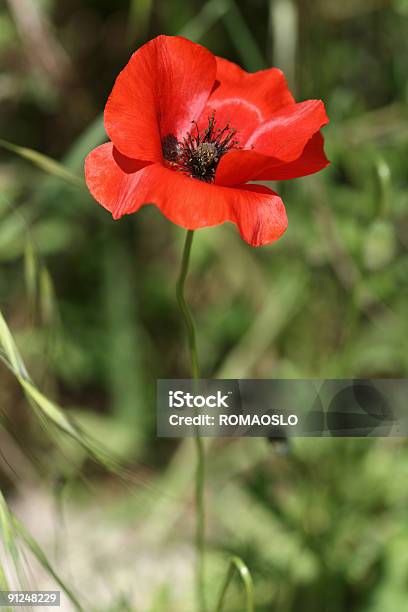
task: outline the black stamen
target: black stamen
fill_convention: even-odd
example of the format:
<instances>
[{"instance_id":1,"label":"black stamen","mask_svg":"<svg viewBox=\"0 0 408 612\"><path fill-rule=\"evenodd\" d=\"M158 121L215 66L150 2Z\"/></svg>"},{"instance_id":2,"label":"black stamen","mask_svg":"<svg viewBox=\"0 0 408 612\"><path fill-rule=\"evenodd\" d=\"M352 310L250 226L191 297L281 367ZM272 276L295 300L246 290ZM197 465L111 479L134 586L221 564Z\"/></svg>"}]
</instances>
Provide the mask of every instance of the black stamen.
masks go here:
<instances>
[{"instance_id":1,"label":"black stamen","mask_svg":"<svg viewBox=\"0 0 408 612\"><path fill-rule=\"evenodd\" d=\"M194 120L195 134L189 133L181 143L171 134L164 138L162 144L164 158L173 165L178 166L179 169L194 178L207 182L213 182L215 178L216 169L221 158L226 152L234 148L238 148L238 141L233 139L237 131L227 124L224 128L220 129L216 127L214 112L208 119L208 126L201 134L197 124Z\"/></svg>"},{"instance_id":2,"label":"black stamen","mask_svg":"<svg viewBox=\"0 0 408 612\"><path fill-rule=\"evenodd\" d=\"M172 162L176 162L178 158L179 154L179 144L177 138L173 134L169 134L163 138L162 143L162 149L164 158L168 161Z\"/></svg>"}]
</instances>

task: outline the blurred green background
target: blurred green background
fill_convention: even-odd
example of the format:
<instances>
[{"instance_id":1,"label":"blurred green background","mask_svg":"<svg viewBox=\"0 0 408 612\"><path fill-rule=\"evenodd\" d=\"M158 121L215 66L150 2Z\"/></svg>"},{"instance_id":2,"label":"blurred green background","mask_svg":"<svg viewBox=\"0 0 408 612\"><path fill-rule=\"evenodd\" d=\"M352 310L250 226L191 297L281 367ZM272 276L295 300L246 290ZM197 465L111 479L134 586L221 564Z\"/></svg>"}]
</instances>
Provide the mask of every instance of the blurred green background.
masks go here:
<instances>
[{"instance_id":1,"label":"blurred green background","mask_svg":"<svg viewBox=\"0 0 408 612\"><path fill-rule=\"evenodd\" d=\"M297 99L323 98L332 123L324 130L331 166L317 175L275 185L287 207L290 228L278 243L255 251L244 243L231 225L196 232L187 294L195 315L202 369L206 377L406 377L408 372L408 253L408 111L407 106L408 0L208 0L2 0L0 12L0 307L36 388L65 408L55 413L20 382L21 364L10 371L4 328L0 388L0 485L12 509L37 539L57 572L76 594L84 609L102 612L192 612L192 541L194 524L193 481L194 450L191 441L167 441L155 437L155 380L189 376L188 356L174 292L184 234L151 207L114 223L71 175L82 176L83 156L106 138L100 116L116 75L136 48L159 33L182 34L252 71L273 65L283 68ZM287 448L276 448L260 438L208 443L208 601L213 606L231 553L240 555L250 567L255 585L258 612L396 612L408 609L408 446L404 440L296 440ZM55 584L30 552L14 558L3 513L3 584L17 572L21 583L42 588ZM81 428L79 443L61 432L60 414L74 418ZM226 611L243 612L243 595L238 580L229 593ZM72 175L27 151L11 150L9 143L27 147L60 161ZM112 453L127 466L117 474L109 461ZM62 610L80 609L65 599Z\"/></svg>"}]
</instances>

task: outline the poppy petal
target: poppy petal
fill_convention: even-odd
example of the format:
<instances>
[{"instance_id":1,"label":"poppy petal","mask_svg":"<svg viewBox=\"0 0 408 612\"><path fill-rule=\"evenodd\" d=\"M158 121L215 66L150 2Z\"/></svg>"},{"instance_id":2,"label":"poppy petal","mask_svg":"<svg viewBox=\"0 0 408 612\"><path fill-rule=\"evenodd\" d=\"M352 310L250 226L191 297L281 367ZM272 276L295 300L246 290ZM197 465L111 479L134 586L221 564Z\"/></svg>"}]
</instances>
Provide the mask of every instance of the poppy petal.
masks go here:
<instances>
[{"instance_id":1,"label":"poppy petal","mask_svg":"<svg viewBox=\"0 0 408 612\"><path fill-rule=\"evenodd\" d=\"M244 183L251 180L283 180L296 178L315 173L325 168L329 163L324 151L324 139L319 131L307 143L299 158L291 162L284 162L259 153L253 150L234 150L227 153L222 157L216 171L215 182L220 185L231 186Z\"/></svg>"},{"instance_id":2,"label":"poppy petal","mask_svg":"<svg viewBox=\"0 0 408 612\"><path fill-rule=\"evenodd\" d=\"M235 219L230 219L236 223L240 232L242 238L253 247L257 247L272 243L281 237L287 228L288 222L285 207L280 197L273 191L265 186L257 185L245 185L240 188L235 189L223 188L227 191L239 191L240 197L235 203L234 207Z\"/></svg>"},{"instance_id":3,"label":"poppy petal","mask_svg":"<svg viewBox=\"0 0 408 612\"><path fill-rule=\"evenodd\" d=\"M237 138L241 146L244 146L249 137L258 126L281 108L294 103L294 99L288 88L284 75L279 69L275 68L248 73L237 65L220 57L216 57L217 65L216 84L203 113L204 119L215 110L217 123L222 127L229 122L237 131Z\"/></svg>"},{"instance_id":4,"label":"poppy petal","mask_svg":"<svg viewBox=\"0 0 408 612\"><path fill-rule=\"evenodd\" d=\"M309 175L317 172L327 167L330 163L325 154L324 149L324 139L319 131L308 142L299 158L289 163L273 163L263 168L257 176L252 176L252 180L287 180Z\"/></svg>"},{"instance_id":5,"label":"poppy petal","mask_svg":"<svg viewBox=\"0 0 408 612\"><path fill-rule=\"evenodd\" d=\"M105 128L115 147L128 157L150 161L162 161L162 140L170 136L179 140L190 128L191 122L198 119L214 85L216 66L215 57L202 46L180 37L171 37L162 35L148 42L135 52L128 63L117 78L105 108Z\"/></svg>"},{"instance_id":6,"label":"poppy petal","mask_svg":"<svg viewBox=\"0 0 408 612\"><path fill-rule=\"evenodd\" d=\"M293 161L299 158L307 143L313 135L319 131L322 126L328 123L328 119L323 102L319 100L309 100L283 108L267 121L258 127L246 144L247 147L251 147L258 152L275 158L282 161Z\"/></svg>"},{"instance_id":7,"label":"poppy petal","mask_svg":"<svg viewBox=\"0 0 408 612\"><path fill-rule=\"evenodd\" d=\"M135 212L143 205L149 203L156 205L166 217L176 224L188 229L196 229L220 224L229 221L237 225L243 239L253 246L268 244L278 239L286 231L287 221L285 208L279 196L266 187L255 185L244 185L234 188L225 187L206 183L166 168L159 164L148 164L139 170L136 162L135 172L130 172L129 160L117 153L111 142L97 148L88 155L85 166L85 174L87 185L95 199L111 212L114 218Z\"/></svg>"},{"instance_id":8,"label":"poppy petal","mask_svg":"<svg viewBox=\"0 0 408 612\"><path fill-rule=\"evenodd\" d=\"M108 142L97 147L90 152L85 160L85 179L89 190L95 199L104 207L111 212L115 219L125 214L136 196L135 191L138 185L138 178L142 175L138 171L147 166L149 162L141 162L125 157L114 147L112 142Z\"/></svg>"},{"instance_id":9,"label":"poppy petal","mask_svg":"<svg viewBox=\"0 0 408 612\"><path fill-rule=\"evenodd\" d=\"M274 163L282 163L268 156L259 153L253 150L231 150L222 156L216 170L215 183L219 185L232 186L245 183L256 178L264 169L269 167Z\"/></svg>"}]
</instances>

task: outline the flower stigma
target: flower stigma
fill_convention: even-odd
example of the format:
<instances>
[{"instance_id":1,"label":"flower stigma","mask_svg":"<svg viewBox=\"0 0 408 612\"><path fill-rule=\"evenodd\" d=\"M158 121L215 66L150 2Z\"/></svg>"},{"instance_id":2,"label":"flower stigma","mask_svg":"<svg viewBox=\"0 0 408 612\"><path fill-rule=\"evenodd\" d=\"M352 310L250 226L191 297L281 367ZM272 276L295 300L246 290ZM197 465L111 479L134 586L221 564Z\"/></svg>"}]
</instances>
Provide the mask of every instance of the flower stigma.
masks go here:
<instances>
[{"instance_id":1,"label":"flower stigma","mask_svg":"<svg viewBox=\"0 0 408 612\"><path fill-rule=\"evenodd\" d=\"M237 149L239 142L233 138L237 132L228 122L224 128L216 127L215 112L208 117L208 124L206 128L200 131L196 122L192 122L195 127L194 133L190 133L180 142L171 134L167 135L162 142L163 156L172 168L179 170L194 178L209 183L214 182L216 170L221 157L231 149Z\"/></svg>"}]
</instances>

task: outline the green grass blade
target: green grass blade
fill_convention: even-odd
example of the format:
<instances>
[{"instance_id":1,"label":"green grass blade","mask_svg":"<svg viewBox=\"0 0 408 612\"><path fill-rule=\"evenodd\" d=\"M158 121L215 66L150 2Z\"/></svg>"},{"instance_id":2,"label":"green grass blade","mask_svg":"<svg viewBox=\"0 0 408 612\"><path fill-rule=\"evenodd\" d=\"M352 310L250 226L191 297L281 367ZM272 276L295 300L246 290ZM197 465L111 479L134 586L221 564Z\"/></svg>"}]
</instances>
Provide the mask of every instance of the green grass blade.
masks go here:
<instances>
[{"instance_id":1,"label":"green grass blade","mask_svg":"<svg viewBox=\"0 0 408 612\"><path fill-rule=\"evenodd\" d=\"M16 376L25 393L27 398L38 416L47 419L42 423L50 422L64 433L69 436L78 444L96 461L102 465L108 470L115 473L120 474L121 470L120 462L111 457L109 452L101 448L65 414L63 410L54 402L48 398L40 391L35 386L32 382L17 375Z\"/></svg>"},{"instance_id":2,"label":"green grass blade","mask_svg":"<svg viewBox=\"0 0 408 612\"><path fill-rule=\"evenodd\" d=\"M2 566L0 564L0 589L3 590L9 590L9 587L6 575Z\"/></svg>"},{"instance_id":3,"label":"green grass blade","mask_svg":"<svg viewBox=\"0 0 408 612\"><path fill-rule=\"evenodd\" d=\"M262 69L267 68L267 63L264 56L259 47L256 39L249 28L239 9L237 4L233 0L229 0L229 9L223 17L224 24L237 51L245 68L250 71L256 71Z\"/></svg>"},{"instance_id":4,"label":"green grass blade","mask_svg":"<svg viewBox=\"0 0 408 612\"><path fill-rule=\"evenodd\" d=\"M86 155L94 148L107 140L107 136L104 127L104 120L103 113L100 113L79 136L63 159L63 165L74 173L78 173L83 174L83 165Z\"/></svg>"},{"instance_id":5,"label":"green grass blade","mask_svg":"<svg viewBox=\"0 0 408 612\"><path fill-rule=\"evenodd\" d=\"M54 320L56 320L58 311L55 293L52 279L47 269L43 266L41 269L39 276L39 304L41 316L41 320L49 324Z\"/></svg>"},{"instance_id":6,"label":"green grass blade","mask_svg":"<svg viewBox=\"0 0 408 612\"><path fill-rule=\"evenodd\" d=\"M292 0L276 0L270 4L269 28L270 38L272 42L273 50L273 65L283 70L288 83L293 93L296 91L296 56L298 44L299 20L299 10L296 3Z\"/></svg>"},{"instance_id":7,"label":"green grass blade","mask_svg":"<svg viewBox=\"0 0 408 612\"><path fill-rule=\"evenodd\" d=\"M227 591L235 572L237 572L244 586L246 597L246 603L245 612L254 612L253 581L248 568L241 558L233 556L230 561L227 573L221 592L215 611L216 612L222 612Z\"/></svg>"},{"instance_id":8,"label":"green grass blade","mask_svg":"<svg viewBox=\"0 0 408 612\"><path fill-rule=\"evenodd\" d=\"M144 35L147 30L153 7L153 0L131 0L129 12L127 37L130 44L132 44L134 39L138 36Z\"/></svg>"},{"instance_id":9,"label":"green grass blade","mask_svg":"<svg viewBox=\"0 0 408 612\"><path fill-rule=\"evenodd\" d=\"M0 310L0 346L4 352L4 362L9 365L16 378L23 389L28 400L38 416L46 419L45 423L50 422L55 426L73 439L88 452L91 457L110 471L120 475L123 471L120 462L113 457L98 444L96 443L73 422L56 403L45 396L33 383L30 377L10 331L4 318Z\"/></svg>"},{"instance_id":10,"label":"green grass blade","mask_svg":"<svg viewBox=\"0 0 408 612\"><path fill-rule=\"evenodd\" d=\"M24 526L14 517L13 518L14 527L16 531L31 552L46 571L62 589L70 600L78 612L83 612L83 609L77 598L72 591L63 581L54 570L41 548L32 536L28 532Z\"/></svg>"},{"instance_id":11,"label":"green grass blade","mask_svg":"<svg viewBox=\"0 0 408 612\"><path fill-rule=\"evenodd\" d=\"M374 164L376 191L378 193L377 202L377 212L378 216L387 217L391 211L392 191L391 168L383 156L378 156Z\"/></svg>"},{"instance_id":12,"label":"green grass blade","mask_svg":"<svg viewBox=\"0 0 408 612\"><path fill-rule=\"evenodd\" d=\"M1 532L5 550L12 560L15 566L17 566L19 562L19 553L16 541L16 537L12 517L5 499L1 491L0 492L0 532Z\"/></svg>"},{"instance_id":13,"label":"green grass blade","mask_svg":"<svg viewBox=\"0 0 408 612\"><path fill-rule=\"evenodd\" d=\"M48 418L63 431L78 441L79 435L76 429L63 412L59 409L57 405L45 396L30 382L22 378L19 382L27 394Z\"/></svg>"},{"instance_id":14,"label":"green grass blade","mask_svg":"<svg viewBox=\"0 0 408 612\"><path fill-rule=\"evenodd\" d=\"M24 252L24 274L28 300L31 312L34 312L35 308L37 288L38 268L37 261L31 239L27 239Z\"/></svg>"},{"instance_id":15,"label":"green grass blade","mask_svg":"<svg viewBox=\"0 0 408 612\"><path fill-rule=\"evenodd\" d=\"M3 495L0 490L0 531L2 535L6 552L9 554L17 570L21 564L20 553L18 545L18 539L21 539L36 558L42 566L61 588L79 612L83 612L83 609L78 600L71 590L66 585L53 569L41 548L38 544L25 528L10 511ZM2 586L7 585L7 580L1 567L0 569L0 582Z\"/></svg>"},{"instance_id":16,"label":"green grass blade","mask_svg":"<svg viewBox=\"0 0 408 612\"><path fill-rule=\"evenodd\" d=\"M10 587L8 583L7 577L1 564L0 565L0 590L5 591L11 590L10 589ZM12 612L12 608L8 607L4 607L4 612Z\"/></svg>"},{"instance_id":17,"label":"green grass blade","mask_svg":"<svg viewBox=\"0 0 408 612\"><path fill-rule=\"evenodd\" d=\"M13 371L19 376L24 379L29 380L29 376L16 345L1 311L0 312L0 344L2 347Z\"/></svg>"},{"instance_id":18,"label":"green grass blade","mask_svg":"<svg viewBox=\"0 0 408 612\"><path fill-rule=\"evenodd\" d=\"M193 18L180 30L179 35L187 38L193 41L199 41L209 29L227 13L229 9L229 0L211 0L204 5L199 13Z\"/></svg>"},{"instance_id":19,"label":"green grass blade","mask_svg":"<svg viewBox=\"0 0 408 612\"><path fill-rule=\"evenodd\" d=\"M29 161L48 174L52 175L78 187L83 187L84 183L82 179L71 172L61 164L53 159L39 152L29 148L19 146L0 138L0 146L9 151L12 152Z\"/></svg>"},{"instance_id":20,"label":"green grass blade","mask_svg":"<svg viewBox=\"0 0 408 612\"><path fill-rule=\"evenodd\" d=\"M27 579L23 563L23 557L18 545L18 534L15 529L13 516L9 509L6 501L1 491L0 492L0 533L2 537L5 552L8 559L12 562L19 585L23 590L27 590Z\"/></svg>"}]
</instances>

